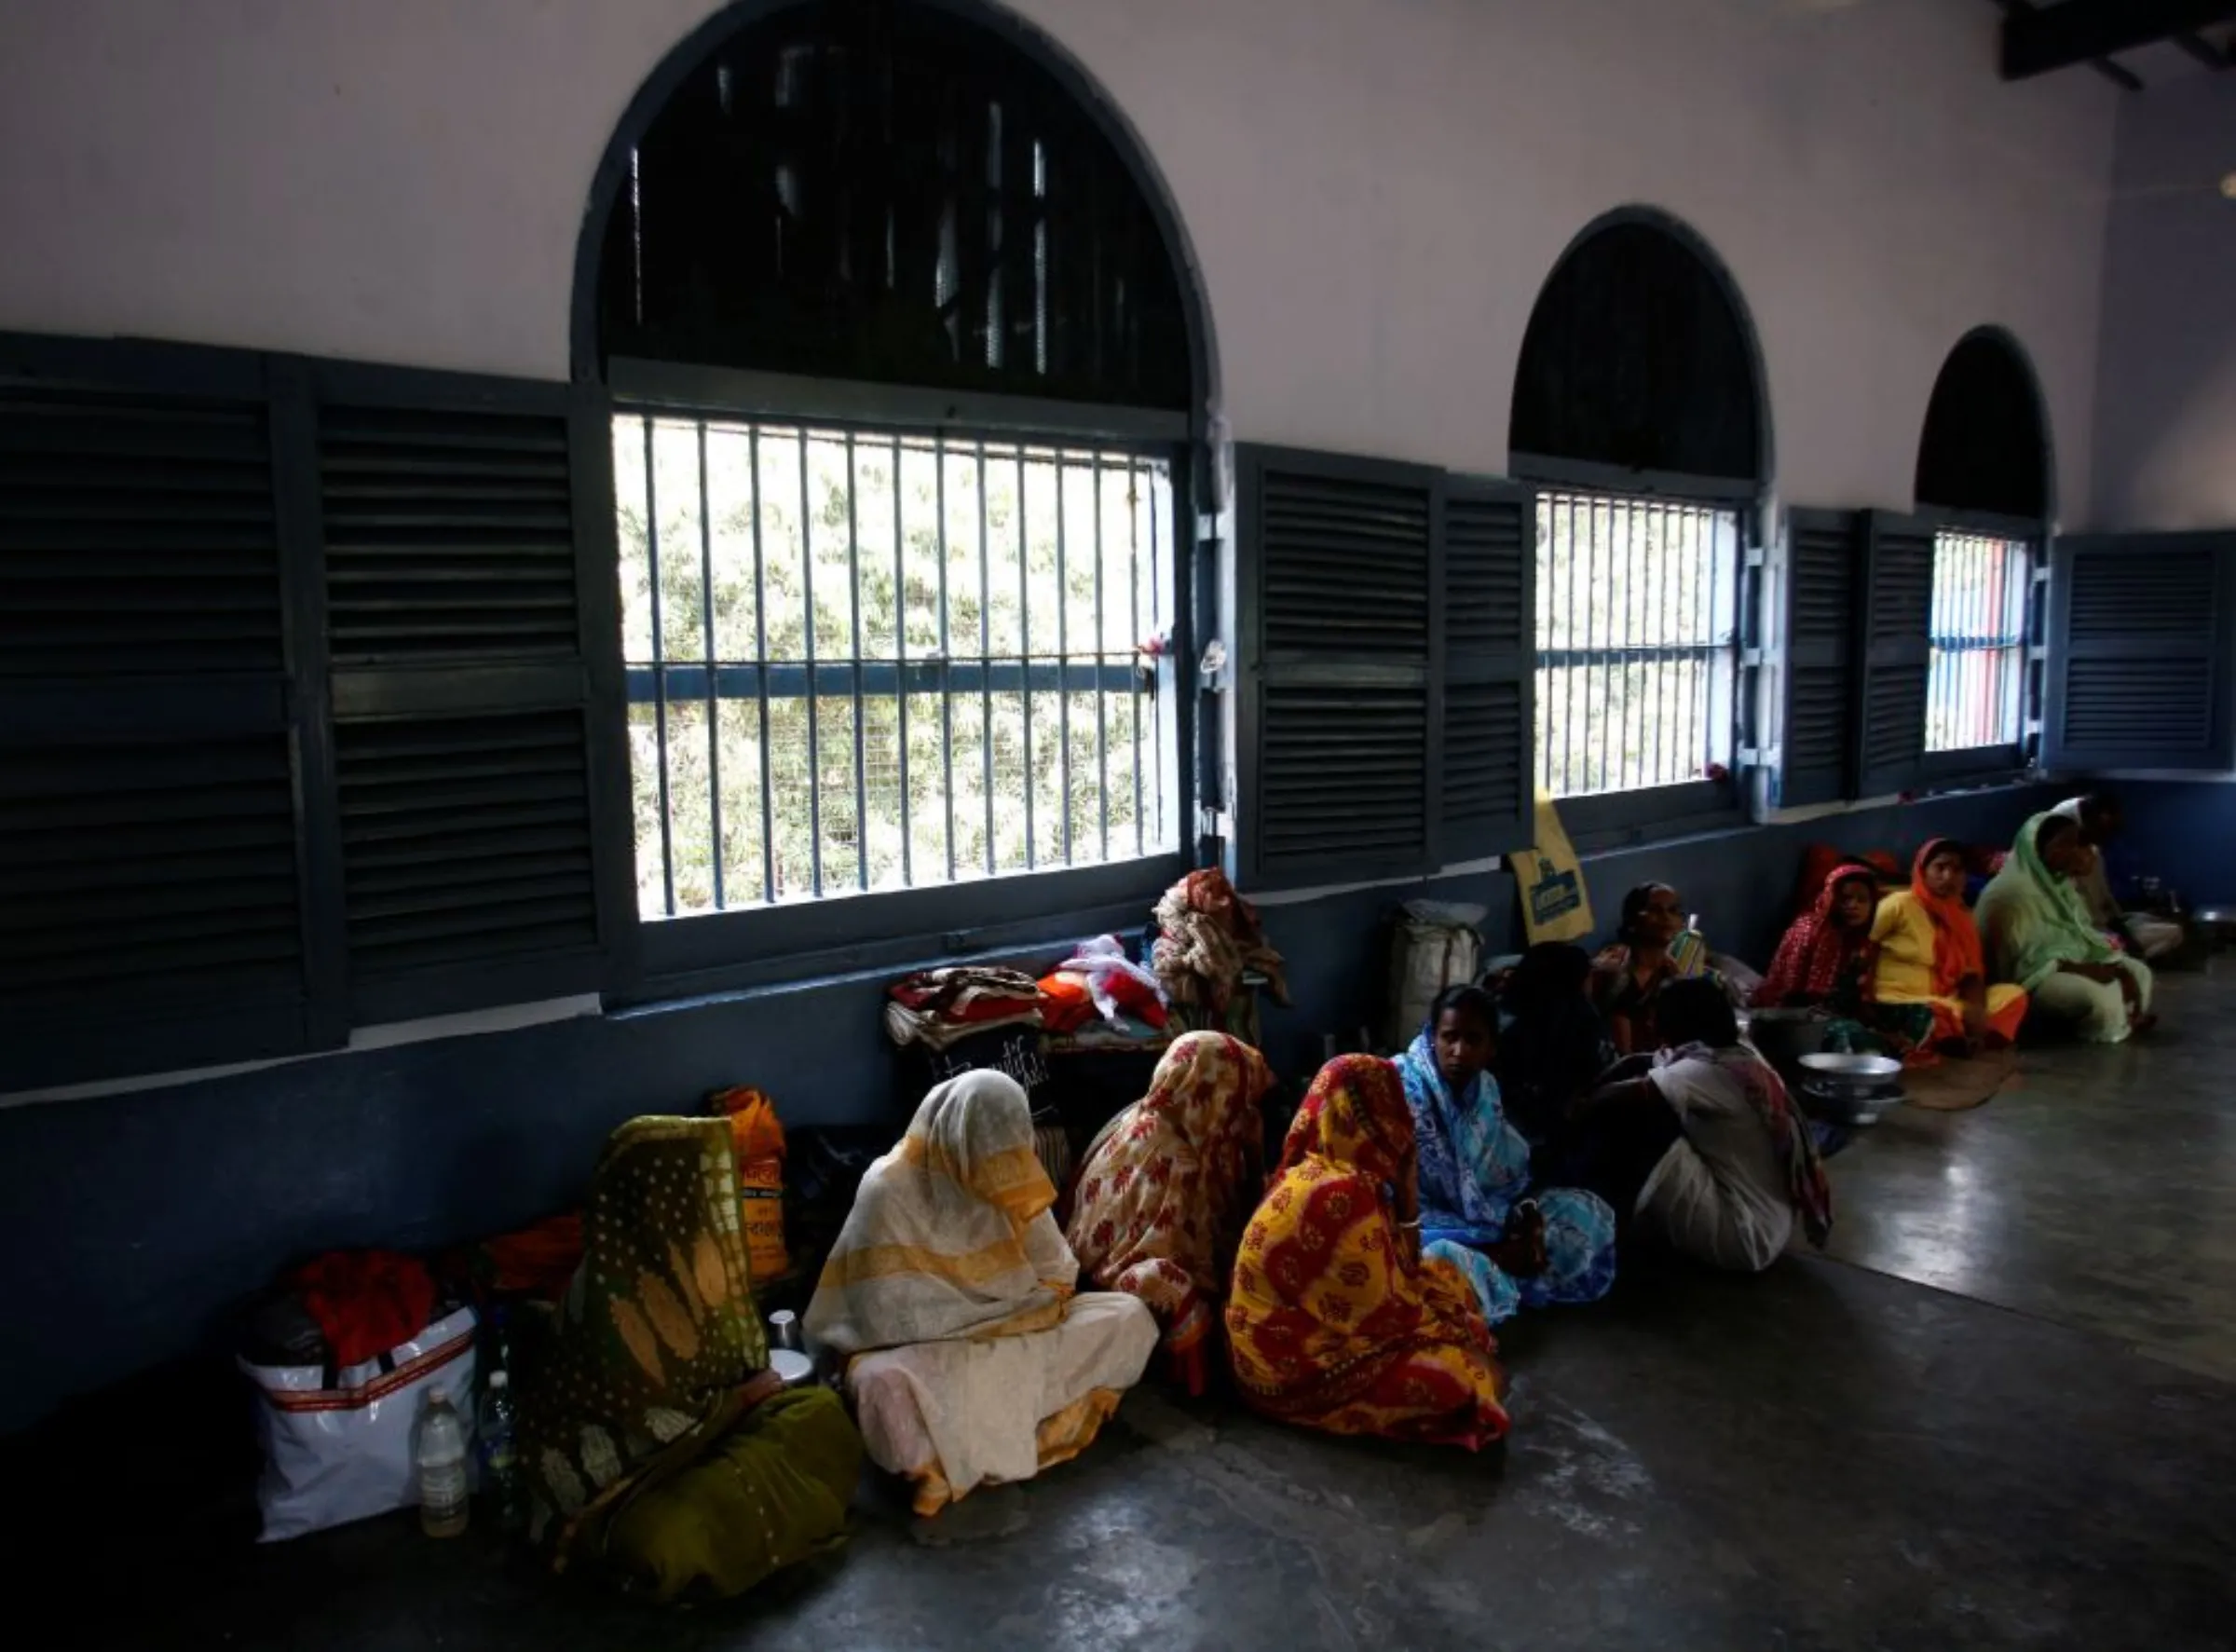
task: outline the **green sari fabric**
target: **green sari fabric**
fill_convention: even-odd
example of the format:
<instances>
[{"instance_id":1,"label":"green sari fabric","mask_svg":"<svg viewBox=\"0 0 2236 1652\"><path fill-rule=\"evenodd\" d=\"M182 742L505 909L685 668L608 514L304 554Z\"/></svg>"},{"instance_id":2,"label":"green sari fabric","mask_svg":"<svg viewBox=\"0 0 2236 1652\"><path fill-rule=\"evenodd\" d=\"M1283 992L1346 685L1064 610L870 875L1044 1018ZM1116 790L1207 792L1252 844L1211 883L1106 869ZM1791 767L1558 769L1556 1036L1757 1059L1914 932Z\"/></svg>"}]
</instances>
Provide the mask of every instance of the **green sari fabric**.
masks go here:
<instances>
[{"instance_id":1,"label":"green sari fabric","mask_svg":"<svg viewBox=\"0 0 2236 1652\"><path fill-rule=\"evenodd\" d=\"M863 1448L838 1398L820 1388L786 1394L767 1372L766 1339L751 1292L729 1126L721 1119L642 1117L620 1126L600 1156L584 1221L584 1255L553 1326L523 1354L519 1433L535 1538L551 1549L555 1567L595 1563L660 1599L739 1593L773 1571L840 1540Z\"/></svg>"},{"instance_id":2,"label":"green sari fabric","mask_svg":"<svg viewBox=\"0 0 2236 1652\"><path fill-rule=\"evenodd\" d=\"M2025 821L2003 866L1980 896L1976 915L1997 978L2011 980L2032 993L2064 963L2106 963L2119 956L2093 923L2079 893L2070 881L2052 872L2042 861L2036 843L2041 826L2051 815L2042 812Z\"/></svg>"}]
</instances>

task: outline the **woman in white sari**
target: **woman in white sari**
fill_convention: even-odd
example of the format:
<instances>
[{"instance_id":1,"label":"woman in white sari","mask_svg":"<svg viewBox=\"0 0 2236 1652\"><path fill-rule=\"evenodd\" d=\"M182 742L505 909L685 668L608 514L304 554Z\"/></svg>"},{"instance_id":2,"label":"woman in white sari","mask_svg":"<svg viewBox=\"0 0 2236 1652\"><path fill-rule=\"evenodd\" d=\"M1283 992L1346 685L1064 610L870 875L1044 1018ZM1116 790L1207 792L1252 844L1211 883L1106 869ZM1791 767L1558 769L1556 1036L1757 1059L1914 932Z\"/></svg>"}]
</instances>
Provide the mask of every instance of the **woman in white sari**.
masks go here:
<instances>
[{"instance_id":1,"label":"woman in white sari","mask_svg":"<svg viewBox=\"0 0 2236 1652\"><path fill-rule=\"evenodd\" d=\"M974 1072L934 1087L924 1099L899 1144L871 1167L822 1274L804 1325L814 1344L850 1358L846 1380L872 1461L914 1481L916 1511L930 1515L981 1484L1020 1481L1083 1450L1144 1368L1159 1338L1154 1318L1138 1299L1123 1293L1073 1293L1079 1267L1051 1213L1057 1193L1035 1154L1029 1103L1016 1082L998 1072Z\"/></svg>"}]
</instances>

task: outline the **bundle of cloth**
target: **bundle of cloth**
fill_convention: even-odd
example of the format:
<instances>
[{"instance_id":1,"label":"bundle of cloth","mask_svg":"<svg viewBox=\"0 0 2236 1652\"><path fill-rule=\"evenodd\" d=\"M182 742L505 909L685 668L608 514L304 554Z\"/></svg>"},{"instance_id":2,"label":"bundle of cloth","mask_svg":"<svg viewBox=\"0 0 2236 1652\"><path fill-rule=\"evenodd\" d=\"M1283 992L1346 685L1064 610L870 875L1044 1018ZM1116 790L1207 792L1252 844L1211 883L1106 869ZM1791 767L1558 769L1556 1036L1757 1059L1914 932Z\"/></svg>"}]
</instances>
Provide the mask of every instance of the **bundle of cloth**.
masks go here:
<instances>
[{"instance_id":1,"label":"bundle of cloth","mask_svg":"<svg viewBox=\"0 0 2236 1652\"><path fill-rule=\"evenodd\" d=\"M1261 976L1276 1003L1288 1003L1282 956L1268 944L1256 909L1236 893L1223 872L1215 867L1193 870L1163 894L1152 912L1158 932L1152 949L1151 965L1169 1002L1193 1022L1223 1020L1249 973Z\"/></svg>"},{"instance_id":2,"label":"bundle of cloth","mask_svg":"<svg viewBox=\"0 0 2236 1652\"><path fill-rule=\"evenodd\" d=\"M1154 973L1130 959L1116 936L1103 935L1086 941L1038 983L1043 1000L1043 1021L1051 1034L1072 1035L1097 1025L1125 1033L1136 1040L1165 1029L1168 1017L1165 990Z\"/></svg>"},{"instance_id":3,"label":"bundle of cloth","mask_svg":"<svg viewBox=\"0 0 2236 1652\"><path fill-rule=\"evenodd\" d=\"M1014 1028L1042 1029L1043 996L1034 978L1019 971L983 966L952 966L910 974L890 987L884 1020L888 1035L897 1046L920 1045L936 1052L980 1034Z\"/></svg>"},{"instance_id":4,"label":"bundle of cloth","mask_svg":"<svg viewBox=\"0 0 2236 1652\"><path fill-rule=\"evenodd\" d=\"M530 1495L531 1534L559 1569L594 1572L660 1601L728 1597L841 1542L862 1454L861 1440L837 1396L819 1386L785 1390L771 1372L743 1245L730 1126L720 1118L640 1117L611 1136L593 1175L584 1225L585 1252L561 1308L517 1349L521 1457Z\"/></svg>"},{"instance_id":5,"label":"bundle of cloth","mask_svg":"<svg viewBox=\"0 0 2236 1652\"><path fill-rule=\"evenodd\" d=\"M870 1167L822 1274L804 1323L811 1341L849 1359L845 1380L873 1461L913 1482L915 1510L928 1517L983 1484L1022 1481L1083 1451L1149 1361L1158 1337L1151 1311L1132 1294L1074 1291L1080 1267L1052 1216L1057 1192L1037 1154L1026 1094L1007 1075L981 1070L939 1084L922 1100L899 1144Z\"/></svg>"}]
</instances>

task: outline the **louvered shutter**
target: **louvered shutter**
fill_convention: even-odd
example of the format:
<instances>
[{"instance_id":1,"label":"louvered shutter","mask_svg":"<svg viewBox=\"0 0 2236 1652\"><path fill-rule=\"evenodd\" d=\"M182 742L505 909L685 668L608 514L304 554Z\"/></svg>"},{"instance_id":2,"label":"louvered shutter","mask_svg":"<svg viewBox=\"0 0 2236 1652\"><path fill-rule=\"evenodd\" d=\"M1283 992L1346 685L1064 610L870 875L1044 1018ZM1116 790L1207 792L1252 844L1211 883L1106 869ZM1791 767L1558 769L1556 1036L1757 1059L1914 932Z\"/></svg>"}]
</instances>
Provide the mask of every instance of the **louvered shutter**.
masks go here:
<instances>
[{"instance_id":1,"label":"louvered shutter","mask_svg":"<svg viewBox=\"0 0 2236 1652\"><path fill-rule=\"evenodd\" d=\"M2058 540L2053 556L2051 687L2047 761L2063 768L2226 770L2236 760L2224 670L2236 612L2229 581L2236 577L2236 536L2222 534L2093 536Z\"/></svg>"},{"instance_id":2,"label":"louvered shutter","mask_svg":"<svg viewBox=\"0 0 2236 1652\"><path fill-rule=\"evenodd\" d=\"M1450 475L1441 485L1443 600L1438 610L1443 631L1442 721L1435 744L1440 766L1435 860L1452 866L1528 846L1534 836L1534 772L1536 534L1534 490L1522 484Z\"/></svg>"},{"instance_id":3,"label":"louvered shutter","mask_svg":"<svg viewBox=\"0 0 2236 1652\"><path fill-rule=\"evenodd\" d=\"M1780 806L1798 807L1838 800L1849 795L1857 564L1864 519L1860 512L1795 508L1788 515L1789 559L1784 623L1784 692L1779 800Z\"/></svg>"},{"instance_id":4,"label":"louvered shutter","mask_svg":"<svg viewBox=\"0 0 2236 1652\"><path fill-rule=\"evenodd\" d=\"M609 438L567 386L321 366L315 380L318 493L330 636L342 888L353 1017L361 1024L596 990L607 982L613 908L601 923L601 855L599 787L612 785L611 750L594 736L583 591L614 577L610 555L600 573L582 541L597 518L589 443Z\"/></svg>"},{"instance_id":5,"label":"louvered shutter","mask_svg":"<svg viewBox=\"0 0 2236 1652\"><path fill-rule=\"evenodd\" d=\"M1878 510L1865 513L1855 613L1853 694L1855 740L1853 798L1866 799L1911 790L1924 774L1935 530L1930 522Z\"/></svg>"},{"instance_id":6,"label":"louvered shutter","mask_svg":"<svg viewBox=\"0 0 2236 1652\"><path fill-rule=\"evenodd\" d=\"M290 1053L340 1036L311 1009L313 936L307 932L289 681L290 599L266 391L260 359L232 352L22 338L0 340L0 1089Z\"/></svg>"},{"instance_id":7,"label":"louvered shutter","mask_svg":"<svg viewBox=\"0 0 2236 1652\"><path fill-rule=\"evenodd\" d=\"M1237 822L1245 880L1256 887L1299 886L1325 880L1428 870L1433 857L1431 702L1441 642L1432 632L1430 597L1438 581L1437 472L1421 468L1316 453L1245 446L1237 454L1237 580L1243 612L1239 720L1245 742Z\"/></svg>"}]
</instances>

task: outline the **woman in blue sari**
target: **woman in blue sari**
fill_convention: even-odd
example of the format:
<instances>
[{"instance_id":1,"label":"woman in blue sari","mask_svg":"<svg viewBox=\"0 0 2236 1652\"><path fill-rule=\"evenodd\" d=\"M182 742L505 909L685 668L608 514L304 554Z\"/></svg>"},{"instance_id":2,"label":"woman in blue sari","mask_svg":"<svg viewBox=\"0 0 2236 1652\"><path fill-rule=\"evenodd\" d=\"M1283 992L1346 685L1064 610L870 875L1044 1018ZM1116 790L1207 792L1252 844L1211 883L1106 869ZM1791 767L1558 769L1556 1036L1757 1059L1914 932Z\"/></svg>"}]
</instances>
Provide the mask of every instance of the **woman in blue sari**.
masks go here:
<instances>
[{"instance_id":1,"label":"woman in blue sari","mask_svg":"<svg viewBox=\"0 0 2236 1652\"><path fill-rule=\"evenodd\" d=\"M1606 1294L1615 1278L1616 1219L1611 1208L1590 1192L1564 1188L1531 1193L1530 1146L1506 1118L1496 1081L1489 1070L1495 1052L1497 1016L1492 998L1478 987L1450 987L1434 1002L1425 1026L1398 1062L1416 1126L1419 1201L1423 1243L1444 1239L1467 1249L1473 1281L1494 1324L1525 1306L1596 1301Z\"/></svg>"}]
</instances>

